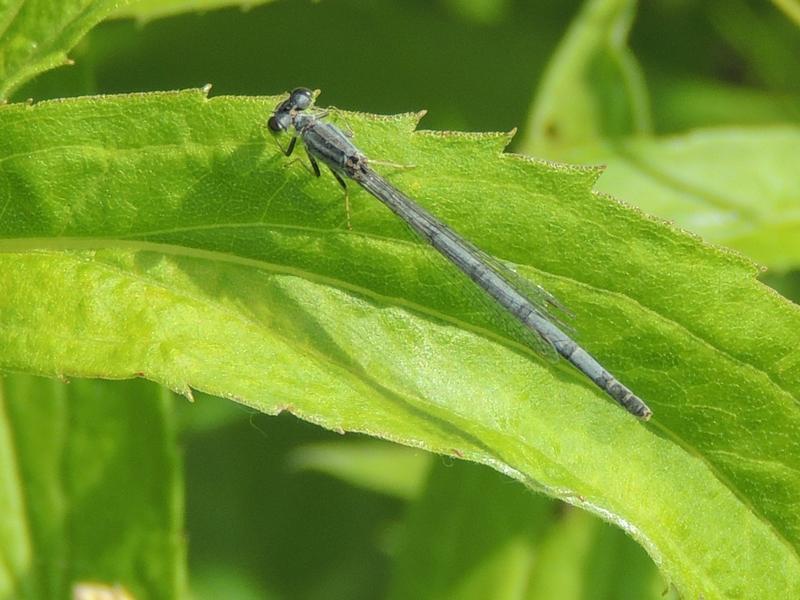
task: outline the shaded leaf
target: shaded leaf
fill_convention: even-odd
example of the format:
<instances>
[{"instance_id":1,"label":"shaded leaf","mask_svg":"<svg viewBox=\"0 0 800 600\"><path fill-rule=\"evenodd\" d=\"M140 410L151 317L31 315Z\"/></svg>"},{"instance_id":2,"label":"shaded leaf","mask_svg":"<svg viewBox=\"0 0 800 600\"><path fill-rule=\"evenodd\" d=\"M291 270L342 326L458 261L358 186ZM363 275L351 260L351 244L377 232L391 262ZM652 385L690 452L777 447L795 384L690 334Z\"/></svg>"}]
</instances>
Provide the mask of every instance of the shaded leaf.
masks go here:
<instances>
[{"instance_id":1,"label":"shaded leaf","mask_svg":"<svg viewBox=\"0 0 800 600\"><path fill-rule=\"evenodd\" d=\"M530 493L521 485L510 482L498 473L481 466L464 463L445 465L439 463L433 469L424 495L411 508L392 581L389 598L509 599L524 598L532 565L535 560L538 540L551 523L556 503Z\"/></svg>"},{"instance_id":2,"label":"shaded leaf","mask_svg":"<svg viewBox=\"0 0 800 600\"><path fill-rule=\"evenodd\" d=\"M800 86L791 68L786 67L795 61L800 49L800 38L797 34L797 26L784 18L789 12L785 10L784 16L764 4L755 4L740 0L708 3L707 10L714 30L740 55L743 74L747 79L761 82L771 88L779 91L800 90ZM787 8L791 5L784 0L782 8ZM797 11L796 2L793 8Z\"/></svg>"},{"instance_id":3,"label":"shaded leaf","mask_svg":"<svg viewBox=\"0 0 800 600\"><path fill-rule=\"evenodd\" d=\"M196 599L251 597L321 599L336 598L371 600L384 595L388 566L387 547L392 546L392 527L403 514L404 502L383 495L373 494L316 473L296 471L289 466L290 458L297 446L335 440L346 443L350 440L287 416L274 418L258 413L250 418L200 433L194 432L186 441L187 529L190 541L191 592ZM179 403L182 414L202 413L213 405L228 406L229 411L240 415L245 409L228 401L199 394L195 403Z\"/></svg>"},{"instance_id":4,"label":"shaded leaf","mask_svg":"<svg viewBox=\"0 0 800 600\"><path fill-rule=\"evenodd\" d=\"M566 510L536 545L536 557L530 575L530 584L525 597L529 600L547 600L553 598L564 600L600 600L604 599L615 600L666 600L679 597L666 584L646 555L622 530L610 527L582 511Z\"/></svg>"},{"instance_id":5,"label":"shaded leaf","mask_svg":"<svg viewBox=\"0 0 800 600\"><path fill-rule=\"evenodd\" d=\"M78 589L104 588L139 597L171 599L180 596L184 586L184 543L182 535L182 492L171 412L174 397L157 386L143 382L116 383L77 380L67 385L55 381L16 375L4 377L0 394L0 508L0 553L4 567L0 572L0 597L21 599L68 598Z\"/></svg>"},{"instance_id":6,"label":"shaded leaf","mask_svg":"<svg viewBox=\"0 0 800 600\"><path fill-rule=\"evenodd\" d=\"M753 88L723 84L717 81L658 76L654 74L648 77L652 97L658 99L654 117L657 129L669 132L685 132L696 128L705 129L721 126L747 127L784 125L800 122L800 94L781 94Z\"/></svg>"}]
</instances>

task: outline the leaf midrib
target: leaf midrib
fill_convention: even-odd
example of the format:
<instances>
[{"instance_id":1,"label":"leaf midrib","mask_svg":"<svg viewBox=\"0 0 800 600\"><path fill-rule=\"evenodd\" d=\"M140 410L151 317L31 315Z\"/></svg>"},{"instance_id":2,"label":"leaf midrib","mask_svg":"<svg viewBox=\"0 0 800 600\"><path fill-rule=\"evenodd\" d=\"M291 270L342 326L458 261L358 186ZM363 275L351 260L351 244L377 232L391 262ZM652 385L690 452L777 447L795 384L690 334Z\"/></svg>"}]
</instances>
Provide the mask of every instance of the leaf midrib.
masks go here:
<instances>
[{"instance_id":1,"label":"leaf midrib","mask_svg":"<svg viewBox=\"0 0 800 600\"><path fill-rule=\"evenodd\" d=\"M484 329L462 321L452 316L396 296L387 296L338 278L325 276L318 273L238 255L186 246L132 238L200 230L258 227L308 232L323 235L340 234L335 230L271 223L248 222L193 226L105 237L0 238L0 252L5 253L21 251L50 250L56 251L71 250L124 249L153 252L225 263L293 276L386 302L394 303L415 311L478 333L516 349L523 349L530 355L536 354L526 346ZM613 296L632 303L655 319L680 328L686 335L736 364L762 375L779 390L800 403L792 392L773 379L770 373L717 347L709 340L677 321L670 319L628 296L559 274L547 273L552 277L595 292ZM402 245L411 248L418 249L424 246L413 241L362 232L349 232L345 235L357 235L385 243ZM531 265L523 265L527 268L538 270Z\"/></svg>"}]
</instances>

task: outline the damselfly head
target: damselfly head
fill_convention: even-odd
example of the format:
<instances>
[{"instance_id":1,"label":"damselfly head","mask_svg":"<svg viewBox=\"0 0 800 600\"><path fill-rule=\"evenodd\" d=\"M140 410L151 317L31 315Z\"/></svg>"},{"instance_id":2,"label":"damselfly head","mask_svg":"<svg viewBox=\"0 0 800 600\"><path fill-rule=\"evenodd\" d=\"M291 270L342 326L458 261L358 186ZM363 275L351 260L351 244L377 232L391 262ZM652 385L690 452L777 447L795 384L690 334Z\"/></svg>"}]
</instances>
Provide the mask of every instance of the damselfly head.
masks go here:
<instances>
[{"instance_id":1,"label":"damselfly head","mask_svg":"<svg viewBox=\"0 0 800 600\"><path fill-rule=\"evenodd\" d=\"M295 114L308 108L313 104L314 94L309 88L295 88L290 94L289 98L280 103L275 109L267 124L268 128L274 133L279 133L288 130L293 122Z\"/></svg>"}]
</instances>

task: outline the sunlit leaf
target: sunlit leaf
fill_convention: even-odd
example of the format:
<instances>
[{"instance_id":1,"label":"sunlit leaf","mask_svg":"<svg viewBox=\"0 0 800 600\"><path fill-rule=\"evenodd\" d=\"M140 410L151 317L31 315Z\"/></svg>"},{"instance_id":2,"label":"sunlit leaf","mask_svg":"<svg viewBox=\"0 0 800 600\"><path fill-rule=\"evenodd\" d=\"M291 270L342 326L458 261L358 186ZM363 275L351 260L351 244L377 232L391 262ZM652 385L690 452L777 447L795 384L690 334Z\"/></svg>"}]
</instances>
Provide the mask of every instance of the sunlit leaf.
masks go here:
<instances>
[{"instance_id":1,"label":"sunlit leaf","mask_svg":"<svg viewBox=\"0 0 800 600\"><path fill-rule=\"evenodd\" d=\"M430 469L430 455L424 452L374 440L351 442L328 442L305 445L294 451L291 457L291 464L295 469L313 470L321 472L366 489L406 499L413 499L418 496Z\"/></svg>"},{"instance_id":2,"label":"sunlit leaf","mask_svg":"<svg viewBox=\"0 0 800 600\"><path fill-rule=\"evenodd\" d=\"M383 119L355 114L339 115L369 156L416 167L385 170L394 182L486 251L518 265L518 272L555 292L575 313L574 327L587 348L650 404L656 415L647 426L631 417L570 369L549 364L503 335L467 280L457 277L372 197L353 189L353 231L346 230L341 192L332 177L313 178L302 165L286 160L262 126L278 98L206 98L199 91L96 98L0 108L0 209L0 358L3 368L46 374L117 378L143 376L187 394L194 388L237 400L270 414L285 410L333 430L356 431L484 463L626 528L650 553L682 594L719 598L746 589L763 598L800 590L798 492L798 413L800 310L755 280L757 269L743 258L715 248L591 191L598 172L500 154L508 136L414 133L414 115Z\"/></svg>"},{"instance_id":3,"label":"sunlit leaf","mask_svg":"<svg viewBox=\"0 0 800 600\"><path fill-rule=\"evenodd\" d=\"M575 162L607 165L607 170L597 183L598 189L635 204L649 213L669 219L706 239L734 248L773 268L786 269L800 265L800 181L797 158L800 154L800 127L786 126L755 128L725 128L696 131L686 135L655 139L651 138L633 139L572 149L563 155Z\"/></svg>"},{"instance_id":4,"label":"sunlit leaf","mask_svg":"<svg viewBox=\"0 0 800 600\"><path fill-rule=\"evenodd\" d=\"M547 73L536 100L523 150L546 158L607 167L597 187L650 213L675 222L708 240L730 246L771 267L785 269L800 263L800 183L795 156L800 155L800 128L789 124L758 128L731 127L717 130L707 129L669 138L651 136L647 123L649 110L644 82L627 45L633 3L622 0L590 0L572 24L549 65ZM701 110L731 111L737 103L741 112L780 114L776 97L765 104L756 93L721 94L720 102L712 102L708 87L695 86L695 92L705 93L693 103ZM732 27L745 28L749 9L715 11ZM780 70L786 62L771 57L764 69ZM759 42L747 42L748 36L739 37L749 47ZM615 71L602 68L607 64L617 64ZM691 95L685 95L683 102L691 102ZM769 27L759 20L758 27Z\"/></svg>"},{"instance_id":5,"label":"sunlit leaf","mask_svg":"<svg viewBox=\"0 0 800 600\"><path fill-rule=\"evenodd\" d=\"M116 7L124 4L129 0L9 0L0 4L0 101L5 100L18 87L39 73L69 63L67 53L84 34Z\"/></svg>"},{"instance_id":6,"label":"sunlit leaf","mask_svg":"<svg viewBox=\"0 0 800 600\"><path fill-rule=\"evenodd\" d=\"M627 46L627 34L631 25L636 4L633 0L588 0L572 23L546 68L526 130L526 136L522 144L526 151L538 156L553 154L577 144L584 144L606 136L618 136L631 133L643 134L650 130L650 117L646 86L638 64Z\"/></svg>"}]
</instances>

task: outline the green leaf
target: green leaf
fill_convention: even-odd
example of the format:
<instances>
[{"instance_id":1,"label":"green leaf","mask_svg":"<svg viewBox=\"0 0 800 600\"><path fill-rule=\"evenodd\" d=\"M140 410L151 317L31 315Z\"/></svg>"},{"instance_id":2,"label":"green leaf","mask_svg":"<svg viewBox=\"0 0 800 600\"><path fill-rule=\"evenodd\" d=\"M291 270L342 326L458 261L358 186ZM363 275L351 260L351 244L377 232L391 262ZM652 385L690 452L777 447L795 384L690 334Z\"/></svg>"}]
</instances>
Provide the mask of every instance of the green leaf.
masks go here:
<instances>
[{"instance_id":1,"label":"green leaf","mask_svg":"<svg viewBox=\"0 0 800 600\"><path fill-rule=\"evenodd\" d=\"M800 265L800 179L797 175L797 158L800 154L800 127L789 125L757 128L722 128L696 131L685 135L655 139L634 139L573 149L561 155L572 162L607 165L607 170L597 183L597 189L633 203L649 213L671 219L708 240L734 248L773 268L786 269Z\"/></svg>"},{"instance_id":2,"label":"green leaf","mask_svg":"<svg viewBox=\"0 0 800 600\"><path fill-rule=\"evenodd\" d=\"M550 154L562 148L595 140L600 137L649 132L651 126L646 86L638 65L626 43L636 4L635 0L588 0L571 25L545 70L530 117L523 146L534 155Z\"/></svg>"},{"instance_id":3,"label":"green leaf","mask_svg":"<svg viewBox=\"0 0 800 600\"><path fill-rule=\"evenodd\" d=\"M178 414L204 413L213 405L226 406L229 412L251 416L219 428L182 436L185 442L187 514L186 525L190 542L191 592L195 598L282 598L325 599L329 598L368 599L383 596L379 592L386 588L389 558L386 551L393 546L397 521L404 515L405 502L384 495L370 493L325 476L307 472L300 473L290 467L290 457L300 445L324 441L346 441L351 438L323 430L287 415L272 419L225 400L199 394L195 403L180 402Z\"/></svg>"},{"instance_id":4,"label":"green leaf","mask_svg":"<svg viewBox=\"0 0 800 600\"><path fill-rule=\"evenodd\" d=\"M245 11L273 0L134 0L112 12L111 18L133 18L142 22L146 22L157 19L181 14L189 12L205 12L223 8L238 7Z\"/></svg>"},{"instance_id":5,"label":"green leaf","mask_svg":"<svg viewBox=\"0 0 800 600\"><path fill-rule=\"evenodd\" d=\"M69 598L81 590L123 589L138 598L176 598L182 593L184 580L184 546L182 536L182 493L171 413L174 397L157 386L143 382L117 383L78 380L68 385L55 381L17 375L4 378L0 390L0 518L0 597L21 599Z\"/></svg>"},{"instance_id":6,"label":"green leaf","mask_svg":"<svg viewBox=\"0 0 800 600\"><path fill-rule=\"evenodd\" d=\"M423 452L375 440L351 442L324 442L302 446L292 453L291 463L294 468L320 471L366 489L410 500L418 497L430 468L430 455Z\"/></svg>"},{"instance_id":7,"label":"green leaf","mask_svg":"<svg viewBox=\"0 0 800 600\"><path fill-rule=\"evenodd\" d=\"M610 526L586 513L532 496L523 487L512 485L499 473L468 463L443 464L437 461L422 497L410 507L408 520L395 564L390 598L470 598L579 600L583 598L601 599L662 600L666 585L643 549L621 530Z\"/></svg>"},{"instance_id":8,"label":"green leaf","mask_svg":"<svg viewBox=\"0 0 800 600\"><path fill-rule=\"evenodd\" d=\"M685 132L696 128L705 129L720 126L752 127L794 123L800 121L800 94L779 94L753 88L722 84L714 81L692 78L654 75L651 82L653 98L658 98L658 113L655 118L659 129L668 132Z\"/></svg>"},{"instance_id":9,"label":"green leaf","mask_svg":"<svg viewBox=\"0 0 800 600\"><path fill-rule=\"evenodd\" d=\"M744 77L758 81L773 89L781 91L792 90L800 90L800 84L792 69L786 66L793 63L800 52L800 38L797 34L797 27L785 20L785 16L762 5L749 3L743 0L731 0L724 3L710 4L708 12L711 23L717 34L739 55Z\"/></svg>"},{"instance_id":10,"label":"green leaf","mask_svg":"<svg viewBox=\"0 0 800 600\"><path fill-rule=\"evenodd\" d=\"M800 27L800 2L797 0L772 0L774 4L784 12L788 18L795 22Z\"/></svg>"},{"instance_id":11,"label":"green leaf","mask_svg":"<svg viewBox=\"0 0 800 600\"><path fill-rule=\"evenodd\" d=\"M706 129L671 138L652 138L645 124L649 110L643 80L626 45L632 4L621 0L591 0L575 20L550 63L531 118L532 122L523 150L553 159L608 167L598 182L598 189L676 223L713 242L725 244L775 268L784 269L797 265L800 260L800 213L796 210L800 189L795 157L800 153L800 129L793 125L745 129L739 126L716 130ZM599 63L609 63L609 54L618 57L620 75L597 73ZM716 11L744 29L744 22L733 9ZM748 102L748 111L757 112L758 104L741 92L733 104ZM697 98L694 104L724 110L718 98L714 103ZM782 68L786 61L771 60L774 69ZM641 123L625 130L618 123ZM602 108L615 106L618 113Z\"/></svg>"},{"instance_id":12,"label":"green leaf","mask_svg":"<svg viewBox=\"0 0 800 600\"><path fill-rule=\"evenodd\" d=\"M128 0L8 0L0 5L0 102L8 98L15 89L38 74L55 67L71 64L66 54L81 38L84 34L116 7Z\"/></svg>"},{"instance_id":13,"label":"green leaf","mask_svg":"<svg viewBox=\"0 0 800 600\"><path fill-rule=\"evenodd\" d=\"M547 364L508 337L468 281L455 275L373 198L353 189L353 231L345 230L341 191L331 177L314 178L299 164L290 164L264 132L264 120L280 98L206 98L197 91L71 100L0 108L0 236L0 366L44 374L115 378L144 376L188 395L191 388L234 399L270 414L285 410L332 430L356 431L490 465L549 494L588 509L621 526L642 543L683 595L716 598L748 592L763 597L800 593L798 427L800 310L755 280L757 269L743 258L715 248L591 191L597 172L500 154L508 136L413 132L414 115L388 118L343 114L367 155L417 167L386 171L394 182L482 248L518 265L518 272L548 287L575 312L574 326L586 348L651 404L656 414L649 426L636 421L569 368Z\"/></svg>"},{"instance_id":14,"label":"green leaf","mask_svg":"<svg viewBox=\"0 0 800 600\"><path fill-rule=\"evenodd\" d=\"M481 466L462 463L445 466L439 463L433 470L423 497L412 505L393 573L390 598L509 599L524 598L536 552L536 542L549 525L555 512L555 503L531 494L522 486L507 481L498 473Z\"/></svg>"},{"instance_id":15,"label":"green leaf","mask_svg":"<svg viewBox=\"0 0 800 600\"><path fill-rule=\"evenodd\" d=\"M622 530L613 528L582 511L567 510L540 541L536 549L536 559L529 575L530 583L526 599L533 600L558 598L561 600L602 599L617 600L666 600L679 597L668 588L647 556Z\"/></svg>"}]
</instances>

